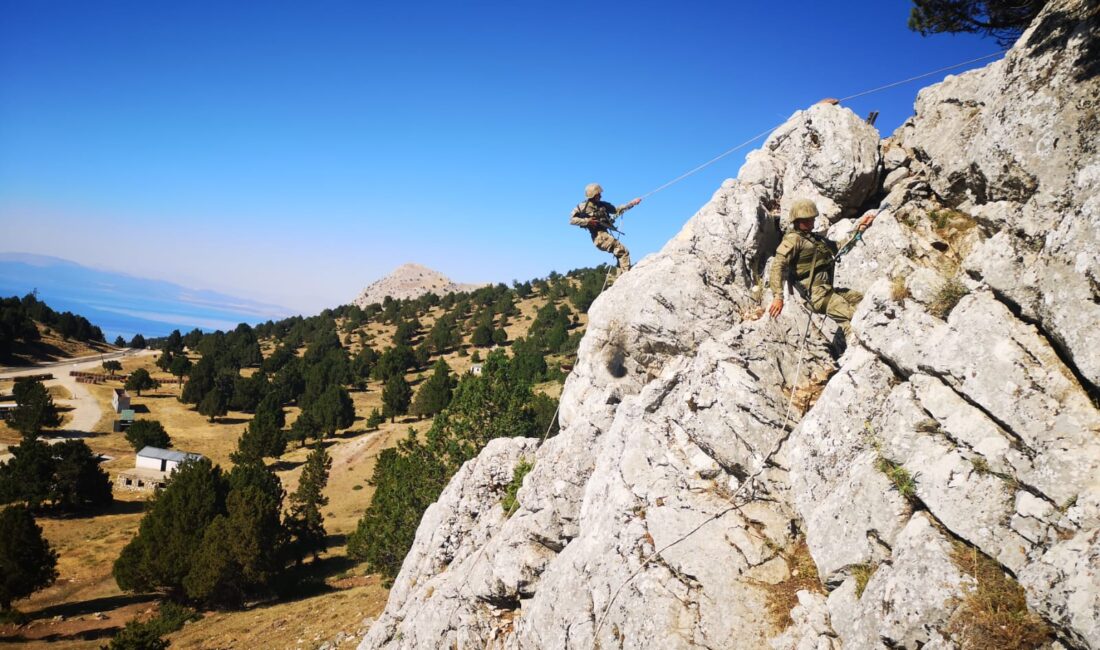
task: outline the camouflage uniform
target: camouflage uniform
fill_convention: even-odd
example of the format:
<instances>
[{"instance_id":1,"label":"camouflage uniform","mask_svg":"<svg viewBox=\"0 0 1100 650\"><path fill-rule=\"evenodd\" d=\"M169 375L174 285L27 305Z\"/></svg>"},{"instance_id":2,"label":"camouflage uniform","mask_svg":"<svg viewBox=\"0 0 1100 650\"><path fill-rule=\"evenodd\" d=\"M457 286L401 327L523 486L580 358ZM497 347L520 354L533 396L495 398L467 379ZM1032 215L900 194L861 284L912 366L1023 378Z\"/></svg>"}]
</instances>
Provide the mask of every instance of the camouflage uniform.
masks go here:
<instances>
[{"instance_id":1,"label":"camouflage uniform","mask_svg":"<svg viewBox=\"0 0 1100 650\"><path fill-rule=\"evenodd\" d=\"M777 249L770 273L770 287L774 297L782 298L783 282L793 266L793 275L804 296L809 292L808 301L815 312L825 314L838 323L847 338L851 333L850 322L856 308L863 297L861 293L848 289L838 289L833 287L835 264L833 259L838 249L836 243L814 233L795 232L786 233Z\"/></svg>"},{"instance_id":2,"label":"camouflage uniform","mask_svg":"<svg viewBox=\"0 0 1100 650\"><path fill-rule=\"evenodd\" d=\"M619 269L616 277L630 269L631 263L628 249L614 237L610 234L609 229L614 223L614 217L620 215L635 206L628 204L617 207L610 203L601 200L589 199L576 206L571 215L570 224L587 228L597 248L603 251L612 253L617 259ZM589 225L589 219L595 219L598 223L594 226Z\"/></svg>"}]
</instances>

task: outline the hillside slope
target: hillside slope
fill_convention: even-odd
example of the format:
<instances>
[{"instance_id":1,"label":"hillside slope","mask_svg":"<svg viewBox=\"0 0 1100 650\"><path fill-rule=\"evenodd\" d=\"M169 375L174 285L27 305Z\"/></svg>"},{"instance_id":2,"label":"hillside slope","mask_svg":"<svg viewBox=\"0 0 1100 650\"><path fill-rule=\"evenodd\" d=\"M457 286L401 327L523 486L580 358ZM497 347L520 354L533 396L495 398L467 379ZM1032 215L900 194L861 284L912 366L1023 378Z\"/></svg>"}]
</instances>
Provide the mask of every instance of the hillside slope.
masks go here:
<instances>
[{"instance_id":1,"label":"hillside slope","mask_svg":"<svg viewBox=\"0 0 1100 650\"><path fill-rule=\"evenodd\" d=\"M1083 0L1053 1L1005 59L922 91L913 118L887 141L845 108L819 105L792 115L659 253L646 259L595 301L577 363L562 393L559 435L547 441L497 439L463 469L425 516L383 613L359 647L654 648L866 648L1041 647L1100 648L1100 413L1095 404L1100 356L1087 342L1100 314L1097 267L1100 232L1100 123L1096 118L1098 9ZM780 319L757 318L770 296L753 293L780 236L773 214L803 195L817 200L831 218L834 239L851 230L854 216L885 201L892 205L838 271L838 285L867 291L853 322L855 339L838 359L831 346L835 325L818 317L800 356L807 315L792 297ZM510 518L498 504L522 456L534 460Z\"/></svg>"}]
</instances>

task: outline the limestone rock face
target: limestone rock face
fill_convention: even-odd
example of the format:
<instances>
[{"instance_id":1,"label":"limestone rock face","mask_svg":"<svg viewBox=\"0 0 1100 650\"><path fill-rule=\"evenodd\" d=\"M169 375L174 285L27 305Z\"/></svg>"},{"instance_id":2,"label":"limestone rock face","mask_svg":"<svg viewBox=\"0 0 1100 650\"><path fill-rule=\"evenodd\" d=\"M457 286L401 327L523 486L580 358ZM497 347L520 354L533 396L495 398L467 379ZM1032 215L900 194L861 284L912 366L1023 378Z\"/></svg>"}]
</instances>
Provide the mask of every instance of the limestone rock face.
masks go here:
<instances>
[{"instance_id":1,"label":"limestone rock face","mask_svg":"<svg viewBox=\"0 0 1100 650\"><path fill-rule=\"evenodd\" d=\"M660 252L645 259L598 298L560 404L561 433L548 440L497 440L464 467L425 516L385 609L360 648L801 648L962 648L966 601L978 582L956 559L960 550L990 558L1023 588L1029 608L1048 626L1052 647L1100 649L1100 428L1093 351L1084 344L1100 298L1095 280L1098 122L1079 106L1100 94L1092 57L1096 10L1083 0L1054 1L1004 60L922 91L915 116L886 141L846 108L821 105L793 114ZM778 320L758 316L770 299L757 286L779 239L777 212L802 195L817 198L832 236L843 237L861 212L884 201L891 205L837 270L837 284L865 291L846 351L835 345L836 327L791 298ZM518 494L519 509L507 519L498 502L521 455L535 462ZM948 126L966 133L948 147Z\"/></svg>"}]
</instances>

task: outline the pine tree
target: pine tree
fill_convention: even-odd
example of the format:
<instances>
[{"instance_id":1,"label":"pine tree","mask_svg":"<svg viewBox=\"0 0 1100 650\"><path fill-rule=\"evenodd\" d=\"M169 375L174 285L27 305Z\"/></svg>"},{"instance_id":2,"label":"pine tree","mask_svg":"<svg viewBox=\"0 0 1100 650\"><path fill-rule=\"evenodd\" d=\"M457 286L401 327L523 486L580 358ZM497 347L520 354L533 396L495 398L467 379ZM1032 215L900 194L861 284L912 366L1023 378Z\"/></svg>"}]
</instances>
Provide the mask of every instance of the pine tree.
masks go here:
<instances>
[{"instance_id":1,"label":"pine tree","mask_svg":"<svg viewBox=\"0 0 1100 650\"><path fill-rule=\"evenodd\" d=\"M476 327L472 335L471 340L472 345L479 347L487 347L491 346L493 342L492 337L492 327L484 323L483 323Z\"/></svg>"},{"instance_id":2,"label":"pine tree","mask_svg":"<svg viewBox=\"0 0 1100 650\"><path fill-rule=\"evenodd\" d=\"M114 347L126 347L126 343L123 337L120 335L116 337L113 343Z\"/></svg>"},{"instance_id":3,"label":"pine tree","mask_svg":"<svg viewBox=\"0 0 1100 650\"><path fill-rule=\"evenodd\" d=\"M50 493L50 500L55 507L68 512L85 511L104 507L111 504L113 500L111 483L109 477L100 466L100 457L92 451L83 440L66 440L52 445L50 450L54 458L54 478Z\"/></svg>"},{"instance_id":4,"label":"pine tree","mask_svg":"<svg viewBox=\"0 0 1100 650\"><path fill-rule=\"evenodd\" d=\"M216 418L226 415L228 411L228 401L225 396L220 390L215 389L208 392L198 405L198 412L208 417L210 422L214 422Z\"/></svg>"},{"instance_id":5,"label":"pine tree","mask_svg":"<svg viewBox=\"0 0 1100 650\"><path fill-rule=\"evenodd\" d=\"M355 413L354 405L346 389L335 385L330 387L308 408L327 437L333 435L337 430L349 427L354 423Z\"/></svg>"},{"instance_id":6,"label":"pine tree","mask_svg":"<svg viewBox=\"0 0 1100 650\"><path fill-rule=\"evenodd\" d=\"M159 388L160 382L153 378L145 368L137 368L127 379L124 386L126 390L134 390L139 397L142 390L149 390Z\"/></svg>"},{"instance_id":7,"label":"pine tree","mask_svg":"<svg viewBox=\"0 0 1100 650\"><path fill-rule=\"evenodd\" d=\"M246 595L267 590L282 567L282 557L285 552L286 532L280 520L281 503L285 494L279 480L272 471L261 463L246 463L236 466L227 478L231 488L225 500L225 511L211 521L195 554L189 571L182 584L189 598L214 606L239 606Z\"/></svg>"},{"instance_id":8,"label":"pine tree","mask_svg":"<svg viewBox=\"0 0 1100 650\"><path fill-rule=\"evenodd\" d=\"M55 462L50 445L32 436L25 436L19 444L8 449L12 456L6 463L0 465L0 503L10 503L24 500L32 510L37 510L48 501L53 490Z\"/></svg>"},{"instance_id":9,"label":"pine tree","mask_svg":"<svg viewBox=\"0 0 1100 650\"><path fill-rule=\"evenodd\" d=\"M167 350L163 350L156 362L156 366L163 371L167 372L171 366L173 360L173 356L171 352Z\"/></svg>"},{"instance_id":10,"label":"pine tree","mask_svg":"<svg viewBox=\"0 0 1100 650\"><path fill-rule=\"evenodd\" d=\"M183 594L183 581L193 567L196 554L203 541L205 532L215 517L225 513L225 501L229 486L219 467L215 467L207 458L183 463L172 476L166 487L153 497L141 522L138 533L123 549L114 565L113 574L121 590L142 592L162 589L176 594Z\"/></svg>"},{"instance_id":11,"label":"pine tree","mask_svg":"<svg viewBox=\"0 0 1100 650\"><path fill-rule=\"evenodd\" d=\"M12 390L17 405L9 420L10 426L20 432L26 437L31 436L37 436L43 428L50 428L60 426L61 418L50 394L41 381L35 380L16 381Z\"/></svg>"},{"instance_id":12,"label":"pine tree","mask_svg":"<svg viewBox=\"0 0 1100 650\"><path fill-rule=\"evenodd\" d=\"M366 421L367 428L371 430L376 430L385 420L378 408L373 408Z\"/></svg>"},{"instance_id":13,"label":"pine tree","mask_svg":"<svg viewBox=\"0 0 1100 650\"><path fill-rule=\"evenodd\" d=\"M1001 45L1009 46L1026 29L1046 4L1046 0L913 0L908 24L909 28L925 36L936 33L977 33L996 38Z\"/></svg>"},{"instance_id":14,"label":"pine tree","mask_svg":"<svg viewBox=\"0 0 1100 650\"><path fill-rule=\"evenodd\" d=\"M383 392L383 417L391 417L391 423L395 421L396 416L407 412L412 396L411 388L403 375L399 374L393 376L386 382Z\"/></svg>"},{"instance_id":15,"label":"pine tree","mask_svg":"<svg viewBox=\"0 0 1100 650\"><path fill-rule=\"evenodd\" d=\"M114 375L122 370L122 366L120 362L112 359L113 360L107 360L102 362L102 366L105 372L108 374Z\"/></svg>"},{"instance_id":16,"label":"pine tree","mask_svg":"<svg viewBox=\"0 0 1100 650\"><path fill-rule=\"evenodd\" d=\"M147 446L165 449L172 447L170 437L160 422L156 420L136 420L128 427L125 437L136 452Z\"/></svg>"},{"instance_id":17,"label":"pine tree","mask_svg":"<svg viewBox=\"0 0 1100 650\"><path fill-rule=\"evenodd\" d=\"M443 359L439 359L433 367L434 372L420 387L412 404L411 412L418 417L431 416L443 410L449 404L454 388L457 383L451 374L450 368Z\"/></svg>"},{"instance_id":18,"label":"pine tree","mask_svg":"<svg viewBox=\"0 0 1100 650\"><path fill-rule=\"evenodd\" d=\"M322 444L318 443L308 457L302 471L296 491L290 496L291 506L285 525L292 539L291 549L297 563L301 565L306 555L312 554L314 560L327 548L326 537L321 510L329 502L323 491L327 485L332 460Z\"/></svg>"},{"instance_id":19,"label":"pine tree","mask_svg":"<svg viewBox=\"0 0 1100 650\"><path fill-rule=\"evenodd\" d=\"M57 555L42 535L42 530L36 523L29 509L22 505L14 505L0 510L0 611L9 611L13 601L29 595L35 591L53 583L57 576Z\"/></svg>"},{"instance_id":20,"label":"pine tree","mask_svg":"<svg viewBox=\"0 0 1100 650\"><path fill-rule=\"evenodd\" d=\"M144 349L147 345L146 341L143 335L139 333L133 336L128 346L133 349Z\"/></svg>"},{"instance_id":21,"label":"pine tree","mask_svg":"<svg viewBox=\"0 0 1100 650\"><path fill-rule=\"evenodd\" d=\"M234 462L239 463L249 459L257 461L265 457L279 457L286 451L286 437L281 429L277 424L275 416L270 411L259 411L253 419L249 422L249 426L238 441L238 448L233 457Z\"/></svg>"}]
</instances>

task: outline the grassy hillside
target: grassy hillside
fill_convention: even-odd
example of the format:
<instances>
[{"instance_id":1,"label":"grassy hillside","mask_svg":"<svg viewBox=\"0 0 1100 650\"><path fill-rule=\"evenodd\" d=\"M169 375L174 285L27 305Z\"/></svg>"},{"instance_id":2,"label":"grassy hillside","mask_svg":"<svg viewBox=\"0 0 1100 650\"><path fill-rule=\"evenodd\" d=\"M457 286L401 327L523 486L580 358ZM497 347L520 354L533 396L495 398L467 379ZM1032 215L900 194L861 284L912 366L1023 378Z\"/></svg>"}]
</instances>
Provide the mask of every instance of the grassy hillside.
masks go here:
<instances>
[{"instance_id":1,"label":"grassy hillside","mask_svg":"<svg viewBox=\"0 0 1100 650\"><path fill-rule=\"evenodd\" d=\"M321 441L333 459L323 512L328 548L316 562L286 572L294 586L252 600L240 611L205 612L202 618L168 637L176 647L312 647L341 633L356 633L363 618L379 613L387 597L384 578L348 557L347 542L375 493L370 481L379 455L407 436L410 430L423 434L433 427L434 417L395 413L373 428L367 422L373 410L383 411L384 380L377 370L401 343L413 351L415 359L399 373L416 393L441 358L461 378L495 348L513 357L517 351L547 360L545 369L539 369L535 391L556 398L587 321L585 312L603 284L603 268L512 285L488 287L469 293L432 296L359 308L345 305L313 317L266 323L239 333L191 334L179 338L188 345L181 354L197 368L205 354L220 358L233 354L254 362L232 371L241 383L260 374L273 386L282 386L289 366L317 367L310 353L336 329L339 351L333 357L345 359L350 371L338 381L354 404L354 421ZM15 605L30 619L25 625L0 625L0 641L32 645L46 639L58 647L96 648L130 619L154 616L158 595L122 593L112 578L112 564L138 529L144 505L142 495L115 491L116 504L108 513L77 519L40 518L39 522L60 557L58 582ZM122 360L124 374L143 368L162 385L132 398L139 419L156 419L167 429L175 449L201 453L228 470L232 455L255 412L233 408L211 420L179 397L196 391L157 365L155 354ZM87 386L105 413L87 442L93 450L112 458L103 465L112 476L134 466L135 452L120 433L112 433L111 392L120 382ZM291 439L284 454L267 460L289 494L296 488L309 448ZM288 436L301 416L308 387L284 403ZM17 444L19 435L0 424L0 444ZM228 401L248 401L230 393ZM439 333L450 327L450 337Z\"/></svg>"}]
</instances>

